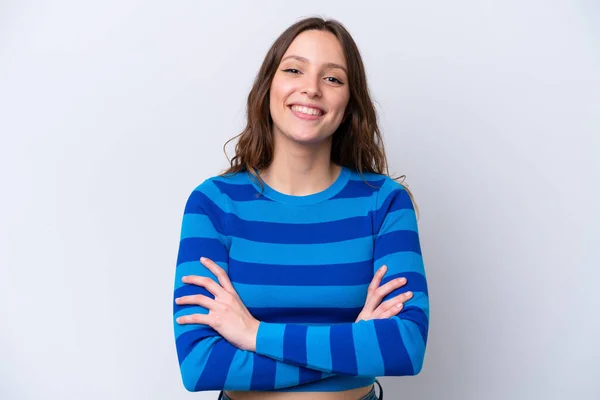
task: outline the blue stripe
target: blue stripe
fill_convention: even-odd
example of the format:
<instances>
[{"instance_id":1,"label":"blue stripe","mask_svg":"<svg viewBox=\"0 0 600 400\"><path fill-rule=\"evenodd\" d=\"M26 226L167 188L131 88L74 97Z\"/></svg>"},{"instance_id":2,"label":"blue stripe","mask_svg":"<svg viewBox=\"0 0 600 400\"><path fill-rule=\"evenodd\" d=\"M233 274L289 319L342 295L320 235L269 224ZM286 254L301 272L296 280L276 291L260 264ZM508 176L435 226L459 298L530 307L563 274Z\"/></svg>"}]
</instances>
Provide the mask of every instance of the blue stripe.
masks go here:
<instances>
[{"instance_id":1,"label":"blue stripe","mask_svg":"<svg viewBox=\"0 0 600 400\"><path fill-rule=\"evenodd\" d=\"M225 182L221 181L214 181L215 186L217 186L221 192L227 195L231 200L244 202L249 201L253 201L257 200L270 202L273 201L263 196L256 197L259 193L256 189L251 183L245 184L229 184Z\"/></svg>"},{"instance_id":2,"label":"blue stripe","mask_svg":"<svg viewBox=\"0 0 600 400\"><path fill-rule=\"evenodd\" d=\"M335 196L331 199L342 198L354 198L367 197L374 193L378 188L382 186L386 179L366 180L372 186L370 186L362 180L349 180L344 188ZM228 183L223 181L215 180L213 182L219 189L223 193L235 201L245 202L257 200L256 195L260 192L250 183L245 184L235 183ZM260 196L258 199L263 200L272 201L264 196Z\"/></svg>"},{"instance_id":3,"label":"blue stripe","mask_svg":"<svg viewBox=\"0 0 600 400\"><path fill-rule=\"evenodd\" d=\"M388 197L384 203L385 205L389 204L389 209L387 209L387 214L400 210L415 210L411 199L407 191L403 188L399 188L393 192L393 194Z\"/></svg>"},{"instance_id":4,"label":"blue stripe","mask_svg":"<svg viewBox=\"0 0 600 400\"><path fill-rule=\"evenodd\" d=\"M364 306L368 285L344 286L270 286L267 292L263 286L257 285L250 285L235 283L235 289L247 307L261 307L276 298L278 308L297 307L318 307L325 304L335 304L336 307L345 308L351 308Z\"/></svg>"},{"instance_id":5,"label":"blue stripe","mask_svg":"<svg viewBox=\"0 0 600 400\"><path fill-rule=\"evenodd\" d=\"M373 265L371 260L367 260L353 263L302 265L284 265L252 263L235 260L230 258L229 262L230 268L229 276L231 281L244 284L269 285L326 286L330 285L339 286L369 284L373 277Z\"/></svg>"},{"instance_id":6,"label":"blue stripe","mask_svg":"<svg viewBox=\"0 0 600 400\"><path fill-rule=\"evenodd\" d=\"M363 375L382 376L384 373L381 350L377 341L377 334L373 325L370 321L360 321L352 325L353 330L354 346L356 353L358 371L358 375Z\"/></svg>"},{"instance_id":7,"label":"blue stripe","mask_svg":"<svg viewBox=\"0 0 600 400\"><path fill-rule=\"evenodd\" d=\"M214 299L214 295L207 290L203 287L199 286L186 284L186 285L179 288L174 291L173 306L173 313L177 313L184 309L191 307L200 307L193 305L180 305L175 303L175 299L180 297L199 294Z\"/></svg>"},{"instance_id":8,"label":"blue stripe","mask_svg":"<svg viewBox=\"0 0 600 400\"><path fill-rule=\"evenodd\" d=\"M231 390L240 390L245 391L250 390L251 382L251 372L253 369L253 359L252 353L241 350L237 350L231 363L225 384L225 386Z\"/></svg>"},{"instance_id":9,"label":"blue stripe","mask_svg":"<svg viewBox=\"0 0 600 400\"><path fill-rule=\"evenodd\" d=\"M320 366L324 369L331 371L332 362L331 357L331 352L327 350L330 349L330 326L310 326L307 331L307 366Z\"/></svg>"},{"instance_id":10,"label":"blue stripe","mask_svg":"<svg viewBox=\"0 0 600 400\"><path fill-rule=\"evenodd\" d=\"M243 239L236 238L232 239L232 243L229 254L231 258L247 262L276 264L285 265L308 264L331 264L372 260L373 248L373 237L366 237L342 242L323 244L306 244L302 245L282 244L272 244L247 241Z\"/></svg>"},{"instance_id":11,"label":"blue stripe","mask_svg":"<svg viewBox=\"0 0 600 400\"><path fill-rule=\"evenodd\" d=\"M213 331L211 327L194 324L187 324L181 325L174 320L181 315L186 315L189 313L185 311L181 313L174 314L173 319L173 324L176 341L181 336L189 332L204 329L208 329L212 332L208 335L217 335L216 331Z\"/></svg>"},{"instance_id":12,"label":"blue stripe","mask_svg":"<svg viewBox=\"0 0 600 400\"><path fill-rule=\"evenodd\" d=\"M299 383L302 384L318 380L322 378L323 377L323 373L319 371L314 370L310 369L302 368L300 370L299 379Z\"/></svg>"},{"instance_id":13,"label":"blue stripe","mask_svg":"<svg viewBox=\"0 0 600 400\"><path fill-rule=\"evenodd\" d=\"M372 221L370 215L350 217L335 221L303 223L286 223L243 220L235 215L229 215L230 221L228 235L256 242L262 242L276 244L307 244L336 242L372 236ZM216 218L226 218L224 212L221 216Z\"/></svg>"},{"instance_id":14,"label":"blue stripe","mask_svg":"<svg viewBox=\"0 0 600 400\"><path fill-rule=\"evenodd\" d=\"M213 347L207 362L208 368L204 368L196 386L197 390L201 390L208 385L213 388L219 388L224 387L231 364L237 350L238 349L225 340L223 339L216 342Z\"/></svg>"},{"instance_id":15,"label":"blue stripe","mask_svg":"<svg viewBox=\"0 0 600 400\"><path fill-rule=\"evenodd\" d=\"M381 235L377 237L375 245L374 258L378 259L390 254L405 251L411 251L421 255L420 243L418 233L414 231L403 230L399 231L395 231Z\"/></svg>"},{"instance_id":16,"label":"blue stripe","mask_svg":"<svg viewBox=\"0 0 600 400\"><path fill-rule=\"evenodd\" d=\"M272 359L253 353L254 357L254 364L250 389L251 391L260 390L271 390L275 388L276 368L276 361Z\"/></svg>"},{"instance_id":17,"label":"blue stripe","mask_svg":"<svg viewBox=\"0 0 600 400\"><path fill-rule=\"evenodd\" d=\"M294 386L298 385L300 378L301 368L294 365L277 362L276 364L276 368L275 387L278 388Z\"/></svg>"},{"instance_id":18,"label":"blue stripe","mask_svg":"<svg viewBox=\"0 0 600 400\"><path fill-rule=\"evenodd\" d=\"M206 214L210 220L215 222L215 228L218 233L225 234L223 227L216 223L224 224L227 220L229 235L251 241L278 244L305 244L339 242L373 235L373 216L371 212L364 216L355 216L333 221L321 222L313 221L309 223L285 223L245 220L234 214L227 213L209 200L202 199L203 203L202 214ZM395 202L391 211L399 210L407 207L406 202ZM198 212L196 208L190 207L186 210L186 214ZM202 192L196 192L198 197L206 197Z\"/></svg>"},{"instance_id":19,"label":"blue stripe","mask_svg":"<svg viewBox=\"0 0 600 400\"><path fill-rule=\"evenodd\" d=\"M204 287L191 284L185 284L174 291L174 299L185 296L201 294L213 299L216 297L211 293Z\"/></svg>"},{"instance_id":20,"label":"blue stripe","mask_svg":"<svg viewBox=\"0 0 600 400\"><path fill-rule=\"evenodd\" d=\"M428 335L428 327L429 325L428 318L425 314L422 309L412 306L406 306L406 308L403 308L401 313L397 316L403 320L409 320L415 323L418 328L424 343L428 342L427 341Z\"/></svg>"},{"instance_id":21,"label":"blue stripe","mask_svg":"<svg viewBox=\"0 0 600 400\"><path fill-rule=\"evenodd\" d=\"M224 233L224 227L227 222L227 214L217 205L203 192L199 190L195 190L190 196L184 210L184 216L187 214L197 214L206 215L213 224L216 231L222 234Z\"/></svg>"},{"instance_id":22,"label":"blue stripe","mask_svg":"<svg viewBox=\"0 0 600 400\"><path fill-rule=\"evenodd\" d=\"M388 233L392 231L405 230L413 231L418 232L418 224L415 211L408 209L402 209L388 213L381 227L380 226L379 234Z\"/></svg>"},{"instance_id":23,"label":"blue stripe","mask_svg":"<svg viewBox=\"0 0 600 400\"><path fill-rule=\"evenodd\" d=\"M375 269L377 269L383 265L387 265L389 271L400 271L403 273L413 272L422 274L424 271L423 259L421 255L413 252L398 252L388 254L380 258L375 260L374 265Z\"/></svg>"},{"instance_id":24,"label":"blue stripe","mask_svg":"<svg viewBox=\"0 0 600 400\"><path fill-rule=\"evenodd\" d=\"M416 374L421 370L425 352L425 343L417 329L414 325L395 318L394 320L398 323L399 329L408 353L414 374Z\"/></svg>"},{"instance_id":25,"label":"blue stripe","mask_svg":"<svg viewBox=\"0 0 600 400\"><path fill-rule=\"evenodd\" d=\"M380 179L371 181L367 180L369 185L362 180L349 180L344 188L337 194L330 199L338 199L345 198L354 199L364 197L370 197L374 193L384 184L385 180L383 179Z\"/></svg>"},{"instance_id":26,"label":"blue stripe","mask_svg":"<svg viewBox=\"0 0 600 400\"><path fill-rule=\"evenodd\" d=\"M195 314L207 314L208 310L202 307L197 305L192 305L194 306L189 306L181 307L175 311L173 315L174 319L174 322L181 327L188 326L188 324L184 324L180 325L176 322L176 319L180 317ZM198 326L198 324L193 324L193 326Z\"/></svg>"},{"instance_id":27,"label":"blue stripe","mask_svg":"<svg viewBox=\"0 0 600 400\"><path fill-rule=\"evenodd\" d=\"M202 339L210 337L215 336L216 332L211 328L206 329L195 329L184 333L180 335L176 338L176 351L178 355L178 361L181 366L190 353L194 348Z\"/></svg>"},{"instance_id":28,"label":"blue stripe","mask_svg":"<svg viewBox=\"0 0 600 400\"><path fill-rule=\"evenodd\" d=\"M208 368L207 363L212 348L220 339L216 337L208 337L203 339L201 344L195 346L190 353L181 364L181 372L184 385L190 390L197 390L200 377L205 368ZM211 385L211 382L204 382L205 386Z\"/></svg>"},{"instance_id":29,"label":"blue stripe","mask_svg":"<svg viewBox=\"0 0 600 400\"><path fill-rule=\"evenodd\" d=\"M284 336L284 345L283 352L284 360L292 361L306 367L307 355L306 347L307 339L307 333L308 327L303 325L290 324L285 327Z\"/></svg>"},{"instance_id":30,"label":"blue stripe","mask_svg":"<svg viewBox=\"0 0 600 400\"><path fill-rule=\"evenodd\" d=\"M187 238L180 241L177 263L179 265L185 262L199 261L201 257L206 257L216 262L228 262L228 254L227 250L221 242L217 239L197 238Z\"/></svg>"},{"instance_id":31,"label":"blue stripe","mask_svg":"<svg viewBox=\"0 0 600 400\"><path fill-rule=\"evenodd\" d=\"M181 263L177 267L175 273L175 282L174 286L175 290L186 285L188 285L182 281L183 276L193 275L207 277L209 277L217 282L217 279L208 268L201 264L199 260ZM220 261L216 263L227 272L229 268L227 262Z\"/></svg>"},{"instance_id":32,"label":"blue stripe","mask_svg":"<svg viewBox=\"0 0 600 400\"><path fill-rule=\"evenodd\" d=\"M232 215L229 227L229 231L230 236L256 242L262 242L272 244L312 244L337 242L359 238L368 237L372 237L372 222L370 217L354 217L336 221L305 224L291 224L256 221L245 221L236 216Z\"/></svg>"},{"instance_id":33,"label":"blue stripe","mask_svg":"<svg viewBox=\"0 0 600 400\"><path fill-rule=\"evenodd\" d=\"M405 303L405 308L404 306L403 312L405 312L408 307L414 307L422 311L427 322L429 319L429 298L425 293L421 292L415 292L413 297L409 301Z\"/></svg>"},{"instance_id":34,"label":"blue stripe","mask_svg":"<svg viewBox=\"0 0 600 400\"><path fill-rule=\"evenodd\" d=\"M286 325L279 323L270 323L262 320L259 325L256 337L256 351L262 354L267 354L271 357L277 360L283 360L284 354L284 345L283 341L285 328Z\"/></svg>"},{"instance_id":35,"label":"blue stripe","mask_svg":"<svg viewBox=\"0 0 600 400\"><path fill-rule=\"evenodd\" d=\"M213 239L218 239L224 242L224 237L216 231L212 222L206 214L194 214L188 213L183 216L181 235L181 239L191 238L195 237Z\"/></svg>"},{"instance_id":36,"label":"blue stripe","mask_svg":"<svg viewBox=\"0 0 600 400\"><path fill-rule=\"evenodd\" d=\"M332 325L330 331L331 332L330 339L331 348L332 368L334 372L339 371L345 374L354 375L358 375L358 369L356 356L355 352L352 328L352 324Z\"/></svg>"},{"instance_id":37,"label":"blue stripe","mask_svg":"<svg viewBox=\"0 0 600 400\"><path fill-rule=\"evenodd\" d=\"M371 198L353 199L340 199L319 203L317 207L307 206L301 208L287 204L281 203L261 201L249 202L233 202L229 208L241 219L249 222L258 220L265 222L300 224L304 224L328 222L359 216L369 216L374 200L375 194Z\"/></svg>"},{"instance_id":38,"label":"blue stripe","mask_svg":"<svg viewBox=\"0 0 600 400\"><path fill-rule=\"evenodd\" d=\"M376 319L371 321L373 321L381 351L385 371L384 376L414 375L411 362L401 336L397 323L391 319Z\"/></svg>"},{"instance_id":39,"label":"blue stripe","mask_svg":"<svg viewBox=\"0 0 600 400\"><path fill-rule=\"evenodd\" d=\"M383 202L376 210L374 218L374 226L376 231L379 231L388 214L400 210L415 210L407 191L399 186L392 189ZM395 181L393 185L396 185ZM380 197L382 194L380 191Z\"/></svg>"},{"instance_id":40,"label":"blue stripe","mask_svg":"<svg viewBox=\"0 0 600 400\"><path fill-rule=\"evenodd\" d=\"M333 375L324 374L325 379L322 380L313 384L305 384L289 389L291 391L308 393L317 391L322 392L338 392L373 385L375 381L375 377L371 376L365 377L359 376L339 375L331 374ZM306 398L311 398L308 394Z\"/></svg>"},{"instance_id":41,"label":"blue stripe","mask_svg":"<svg viewBox=\"0 0 600 400\"><path fill-rule=\"evenodd\" d=\"M412 291L414 293L420 292L424 293L428 296L428 288L427 283L425 277L421 273L411 272L403 272L394 274L390 275L387 275L383 278L381 283L382 285L388 282L393 279L397 278L406 277L406 284L396 289L384 297L383 301L387 300L400 294L408 291Z\"/></svg>"},{"instance_id":42,"label":"blue stripe","mask_svg":"<svg viewBox=\"0 0 600 400\"><path fill-rule=\"evenodd\" d=\"M320 324L330 324L351 322L355 321L363 306L352 308L328 308L316 307L312 308L306 307L292 307L288 308L276 307L248 307L249 312L258 320L268 322L291 323Z\"/></svg>"}]
</instances>

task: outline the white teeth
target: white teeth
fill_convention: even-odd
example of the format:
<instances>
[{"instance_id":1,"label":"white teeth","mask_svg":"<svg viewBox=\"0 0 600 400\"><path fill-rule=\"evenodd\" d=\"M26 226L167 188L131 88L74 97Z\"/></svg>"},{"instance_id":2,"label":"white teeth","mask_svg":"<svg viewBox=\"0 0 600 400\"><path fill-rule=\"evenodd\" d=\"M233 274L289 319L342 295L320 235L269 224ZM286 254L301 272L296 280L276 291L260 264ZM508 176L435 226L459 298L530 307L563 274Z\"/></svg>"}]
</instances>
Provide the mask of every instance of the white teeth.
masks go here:
<instances>
[{"instance_id":1,"label":"white teeth","mask_svg":"<svg viewBox=\"0 0 600 400\"><path fill-rule=\"evenodd\" d=\"M313 108L295 105L291 107L294 111L309 115L314 115L319 116L323 114L320 110Z\"/></svg>"}]
</instances>

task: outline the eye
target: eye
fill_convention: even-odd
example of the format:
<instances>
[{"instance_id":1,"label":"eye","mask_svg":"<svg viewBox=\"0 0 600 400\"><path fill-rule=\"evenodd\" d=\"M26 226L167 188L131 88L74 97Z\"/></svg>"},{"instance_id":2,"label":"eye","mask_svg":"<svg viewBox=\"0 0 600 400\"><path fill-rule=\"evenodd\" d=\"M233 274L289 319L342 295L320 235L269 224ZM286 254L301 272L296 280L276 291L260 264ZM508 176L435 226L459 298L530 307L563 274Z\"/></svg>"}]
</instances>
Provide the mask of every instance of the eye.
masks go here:
<instances>
[{"instance_id":1,"label":"eye","mask_svg":"<svg viewBox=\"0 0 600 400\"><path fill-rule=\"evenodd\" d=\"M343 84L343 82L338 79L334 77L327 77L326 79L330 82L338 84Z\"/></svg>"},{"instance_id":2,"label":"eye","mask_svg":"<svg viewBox=\"0 0 600 400\"><path fill-rule=\"evenodd\" d=\"M298 74L300 71L296 69L292 68L287 68L289 69L285 69L282 71L287 72L293 74Z\"/></svg>"}]
</instances>

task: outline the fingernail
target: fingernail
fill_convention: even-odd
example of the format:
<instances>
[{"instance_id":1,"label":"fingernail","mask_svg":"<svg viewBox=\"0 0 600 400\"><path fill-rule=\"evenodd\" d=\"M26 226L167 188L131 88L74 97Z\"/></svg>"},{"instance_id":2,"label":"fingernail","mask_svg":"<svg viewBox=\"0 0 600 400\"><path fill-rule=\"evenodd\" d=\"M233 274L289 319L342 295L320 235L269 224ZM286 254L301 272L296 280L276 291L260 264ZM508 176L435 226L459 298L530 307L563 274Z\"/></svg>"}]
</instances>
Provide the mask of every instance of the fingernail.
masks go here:
<instances>
[{"instance_id":1,"label":"fingernail","mask_svg":"<svg viewBox=\"0 0 600 400\"><path fill-rule=\"evenodd\" d=\"M403 304L402 303L398 303L397 305L396 303L396 308L402 308Z\"/></svg>"},{"instance_id":2,"label":"fingernail","mask_svg":"<svg viewBox=\"0 0 600 400\"><path fill-rule=\"evenodd\" d=\"M398 280L400 283L404 283L406 282L406 278L398 278Z\"/></svg>"},{"instance_id":3,"label":"fingernail","mask_svg":"<svg viewBox=\"0 0 600 400\"><path fill-rule=\"evenodd\" d=\"M206 260L206 258L205 257L201 257L200 260L201 262L205 262Z\"/></svg>"},{"instance_id":4,"label":"fingernail","mask_svg":"<svg viewBox=\"0 0 600 400\"><path fill-rule=\"evenodd\" d=\"M382 273L386 271L387 270L387 266L383 265L380 269L380 273L381 271Z\"/></svg>"},{"instance_id":5,"label":"fingernail","mask_svg":"<svg viewBox=\"0 0 600 400\"><path fill-rule=\"evenodd\" d=\"M408 296L411 296L413 294L411 293L413 292L410 291L406 292L407 297Z\"/></svg>"}]
</instances>

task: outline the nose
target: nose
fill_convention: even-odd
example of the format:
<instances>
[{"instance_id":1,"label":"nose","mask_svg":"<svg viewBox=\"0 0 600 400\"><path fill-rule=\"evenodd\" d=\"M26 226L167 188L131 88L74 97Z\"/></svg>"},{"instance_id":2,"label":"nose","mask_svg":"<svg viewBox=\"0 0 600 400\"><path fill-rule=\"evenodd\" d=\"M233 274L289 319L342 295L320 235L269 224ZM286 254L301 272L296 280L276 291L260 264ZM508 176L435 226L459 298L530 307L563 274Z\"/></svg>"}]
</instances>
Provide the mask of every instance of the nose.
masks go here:
<instances>
[{"instance_id":1,"label":"nose","mask_svg":"<svg viewBox=\"0 0 600 400\"><path fill-rule=\"evenodd\" d=\"M321 95L320 84L320 80L318 76L312 76L312 77L307 74L302 92L303 93L312 98L315 97L320 97Z\"/></svg>"}]
</instances>

